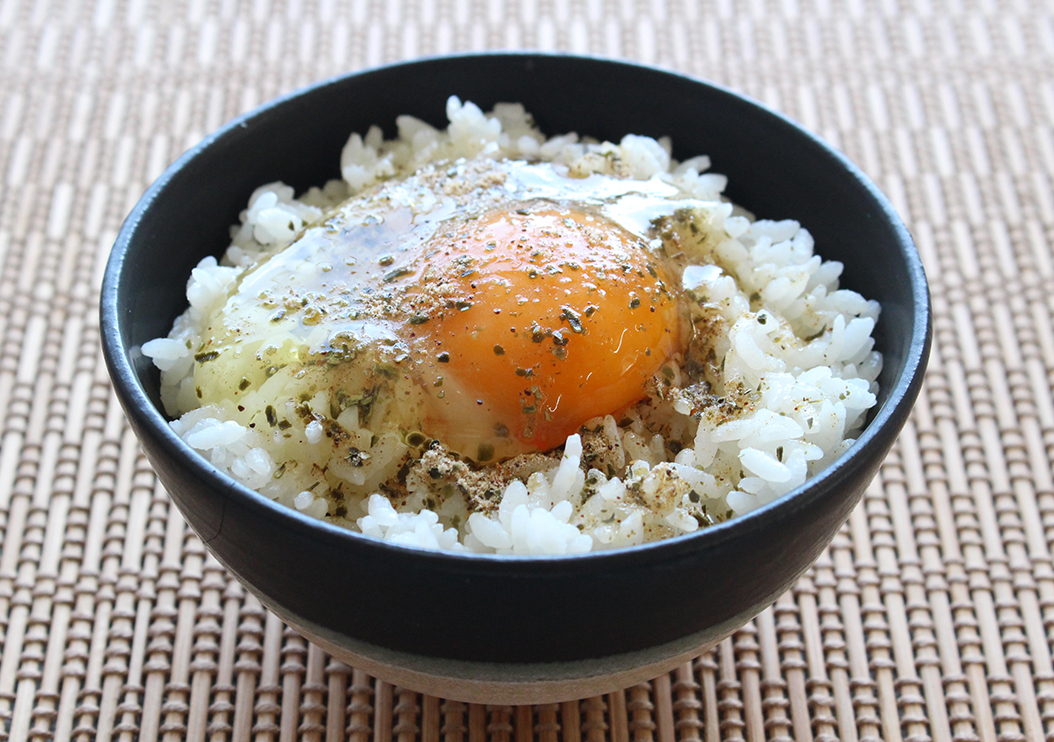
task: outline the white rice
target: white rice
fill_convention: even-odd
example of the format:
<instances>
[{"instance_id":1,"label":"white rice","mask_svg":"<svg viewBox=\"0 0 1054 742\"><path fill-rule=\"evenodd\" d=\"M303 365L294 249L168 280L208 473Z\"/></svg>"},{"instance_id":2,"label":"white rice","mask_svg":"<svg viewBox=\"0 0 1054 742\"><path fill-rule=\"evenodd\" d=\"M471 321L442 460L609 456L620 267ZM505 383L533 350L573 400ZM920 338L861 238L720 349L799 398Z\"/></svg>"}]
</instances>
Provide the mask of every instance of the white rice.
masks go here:
<instances>
[{"instance_id":1,"label":"white rice","mask_svg":"<svg viewBox=\"0 0 1054 742\"><path fill-rule=\"evenodd\" d=\"M545 139L519 105L501 104L488 114L453 97L446 107L451 126L444 132L406 115L398 119L399 139L384 142L380 128L351 136L341 155L342 179L295 197L293 189L281 183L264 184L252 194L221 263L206 257L194 270L187 285L188 309L176 322L169 336L148 342L142 348L162 372L162 395L176 434L213 464L241 483L300 512L409 547L515 554L566 554L626 546L687 533L760 507L799 486L850 447L874 403L882 360L871 339L880 306L838 286L842 265L813 255L813 237L796 222L759 220L719 198L726 178L709 172L705 155L678 164L670 158L670 142L631 135L617 144L592 142L571 134ZM529 158L555 163L573 175L587 174L614 158L633 179L658 178L678 185L687 196L714 203L707 224L717 243L713 254L735 274L703 264L686 269L684 283L718 306L730 330L721 344L725 377L754 392L755 403L731 416L698 409L690 394L680 392L681 369L672 367L666 397L646 400L617 421L611 416L590 420L548 459L536 460L504 488L496 507L474 513L463 497L438 498L416 469L406 479L407 496L394 503L380 489L411 461L410 447L394 432L377 436L359 424L357 407L348 407L336 419L360 454L353 463L330 461L326 473L345 484L340 503L290 461L311 460L325 443L323 419L294 425L284 436L241 425L223 405L197 406L192 374L204 322L246 267L288 245L304 227L319 221L329 208L387 178L406 175L433 161L479 158ZM311 409L329 409L326 398L311 400ZM672 440L689 442L673 454Z\"/></svg>"}]
</instances>

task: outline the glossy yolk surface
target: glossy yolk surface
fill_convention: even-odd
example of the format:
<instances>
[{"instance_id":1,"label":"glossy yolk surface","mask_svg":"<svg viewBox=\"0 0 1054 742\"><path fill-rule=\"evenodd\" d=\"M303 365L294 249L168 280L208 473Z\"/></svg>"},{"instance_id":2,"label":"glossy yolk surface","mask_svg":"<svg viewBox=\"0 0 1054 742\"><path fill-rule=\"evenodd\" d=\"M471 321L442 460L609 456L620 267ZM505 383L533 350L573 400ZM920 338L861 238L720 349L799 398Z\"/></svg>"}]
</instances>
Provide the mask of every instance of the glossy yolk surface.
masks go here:
<instances>
[{"instance_id":1,"label":"glossy yolk surface","mask_svg":"<svg viewBox=\"0 0 1054 742\"><path fill-rule=\"evenodd\" d=\"M644 396L646 383L678 347L680 321L677 301L670 295L663 268L641 240L607 218L548 204L493 212L436 236L430 248L432 255L418 277L420 289L414 303L441 302L440 309L413 330L427 380L435 378L424 432L481 461L492 452L485 442L476 447L474 441L496 440L497 456L556 447L591 417L620 412Z\"/></svg>"}]
</instances>

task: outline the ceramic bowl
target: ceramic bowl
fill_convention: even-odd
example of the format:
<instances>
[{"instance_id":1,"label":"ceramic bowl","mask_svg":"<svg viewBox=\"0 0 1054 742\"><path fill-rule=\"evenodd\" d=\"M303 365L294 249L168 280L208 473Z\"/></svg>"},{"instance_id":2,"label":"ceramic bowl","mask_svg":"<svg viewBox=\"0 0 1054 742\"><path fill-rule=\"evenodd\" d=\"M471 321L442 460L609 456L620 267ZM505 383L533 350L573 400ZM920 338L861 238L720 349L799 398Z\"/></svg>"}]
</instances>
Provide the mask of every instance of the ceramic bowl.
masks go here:
<instances>
[{"instance_id":1,"label":"ceramic bowl","mask_svg":"<svg viewBox=\"0 0 1054 742\"><path fill-rule=\"evenodd\" d=\"M411 689L465 701L528 703L559 701L604 692L655 676L702 652L768 606L811 565L849 515L906 421L921 382L931 334L928 290L920 260L905 226L875 185L841 154L788 119L738 94L684 75L623 62L561 55L506 53L431 58L364 71L328 80L273 101L231 122L182 156L146 192L122 228L106 269L101 306L103 348L116 392L156 472L189 523L215 557L279 616L332 654L379 677ZM186 308L185 280L201 257L223 253L229 229L257 185L280 179L301 190L337 176L340 151L349 134L379 123L393 137L396 116L405 113L445 126L445 102L451 93L487 108L500 101L521 101L545 133L573 132L616 141L627 133L671 137L677 159L707 153L715 171L729 176L728 196L764 218L796 218L813 233L820 255L844 262L843 285L882 303L875 344L885 357L878 405L860 439L828 469L777 501L744 516L681 538L583 556L527 558L439 553L394 546L319 522L257 495L215 470L171 431L159 403L159 376L139 347L147 340L166 335L175 317Z\"/></svg>"}]
</instances>

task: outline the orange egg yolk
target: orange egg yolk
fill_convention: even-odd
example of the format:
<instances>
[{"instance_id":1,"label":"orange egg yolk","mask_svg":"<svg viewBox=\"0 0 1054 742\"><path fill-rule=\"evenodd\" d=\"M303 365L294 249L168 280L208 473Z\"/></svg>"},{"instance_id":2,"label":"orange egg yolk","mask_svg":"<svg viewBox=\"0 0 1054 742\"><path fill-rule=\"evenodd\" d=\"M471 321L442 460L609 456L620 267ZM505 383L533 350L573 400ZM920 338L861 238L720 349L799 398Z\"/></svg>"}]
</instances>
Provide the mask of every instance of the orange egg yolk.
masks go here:
<instances>
[{"instance_id":1,"label":"orange egg yolk","mask_svg":"<svg viewBox=\"0 0 1054 742\"><path fill-rule=\"evenodd\" d=\"M646 384L680 346L680 314L660 261L641 239L604 217L547 203L509 210L496 210L435 236L409 299L416 306L434 306L426 322L410 326L424 382L430 387L423 432L444 442L452 449L479 461L556 447L591 417L620 413L644 396Z\"/></svg>"}]
</instances>

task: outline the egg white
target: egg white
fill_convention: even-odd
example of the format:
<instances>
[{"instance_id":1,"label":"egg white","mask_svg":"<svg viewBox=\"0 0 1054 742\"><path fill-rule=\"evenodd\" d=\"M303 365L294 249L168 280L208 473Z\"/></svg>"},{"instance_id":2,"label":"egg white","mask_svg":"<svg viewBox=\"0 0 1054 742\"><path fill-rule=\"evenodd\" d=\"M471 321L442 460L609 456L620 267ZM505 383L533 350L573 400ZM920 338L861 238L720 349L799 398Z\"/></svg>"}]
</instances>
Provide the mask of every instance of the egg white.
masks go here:
<instances>
[{"instance_id":1,"label":"egg white","mask_svg":"<svg viewBox=\"0 0 1054 742\"><path fill-rule=\"evenodd\" d=\"M489 211L545 202L595 214L638 238L665 266L679 288L686 261L667 255L653 225L679 211L712 209L716 204L684 197L678 187L660 178L636 180L595 173L576 178L561 165L513 160L479 160L433 164L406 178L387 181L340 204L315 225L302 230L289 246L249 269L230 287L222 304L209 318L201 337L193 377L195 393L203 406L234 399L240 423L268 427L278 415L274 400L286 400L305 417L312 413L337 420L348 407L358 407L358 425L368 424L376 436L395 430L405 437L420 433L428 400L439 396L448 400L468 394L466 381L447 368L419 359L421 343L408 343L406 329L418 316L406 296L413 291L432 242L439 231L473 221ZM483 432L479 441L463 434L445 443L464 456L476 459L481 448L497 446L500 458L524 451L523 446ZM322 393L330 409L307 411L304 405ZM450 420L443 430L460 430L468 420ZM488 431L486 421L473 428ZM456 415L467 409L451 405Z\"/></svg>"}]
</instances>

